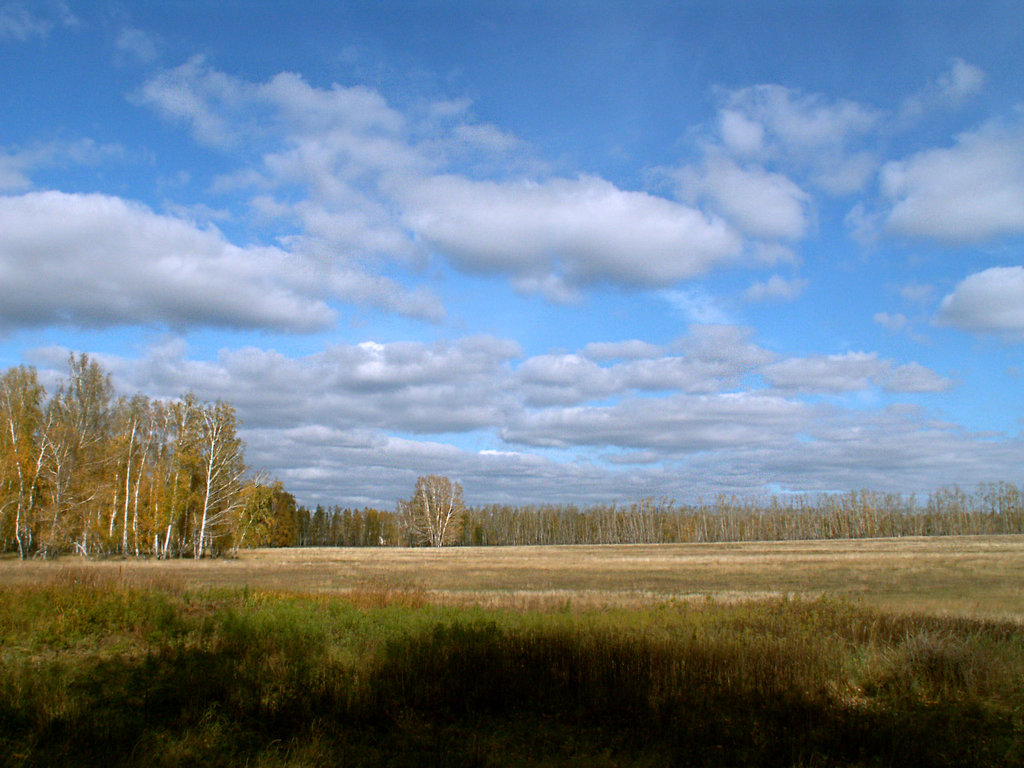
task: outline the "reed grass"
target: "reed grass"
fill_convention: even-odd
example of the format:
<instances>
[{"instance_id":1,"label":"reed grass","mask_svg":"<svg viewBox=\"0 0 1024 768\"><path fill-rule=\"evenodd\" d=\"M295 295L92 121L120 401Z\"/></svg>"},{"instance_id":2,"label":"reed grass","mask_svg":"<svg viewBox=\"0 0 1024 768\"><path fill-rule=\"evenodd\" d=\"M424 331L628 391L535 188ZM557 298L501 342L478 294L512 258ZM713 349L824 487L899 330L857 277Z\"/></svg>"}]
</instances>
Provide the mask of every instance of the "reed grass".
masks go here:
<instances>
[{"instance_id":1,"label":"reed grass","mask_svg":"<svg viewBox=\"0 0 1024 768\"><path fill-rule=\"evenodd\" d=\"M0 587L0 766L350 765L923 766L1008 766L1024 764L1024 628L1016 622L918 615L878 610L845 600L777 598L728 604L664 599L638 607L583 608L566 603L538 611L440 603L412 583L368 582L346 595L315 595L240 589L189 589L71 569L41 584Z\"/></svg>"}]
</instances>

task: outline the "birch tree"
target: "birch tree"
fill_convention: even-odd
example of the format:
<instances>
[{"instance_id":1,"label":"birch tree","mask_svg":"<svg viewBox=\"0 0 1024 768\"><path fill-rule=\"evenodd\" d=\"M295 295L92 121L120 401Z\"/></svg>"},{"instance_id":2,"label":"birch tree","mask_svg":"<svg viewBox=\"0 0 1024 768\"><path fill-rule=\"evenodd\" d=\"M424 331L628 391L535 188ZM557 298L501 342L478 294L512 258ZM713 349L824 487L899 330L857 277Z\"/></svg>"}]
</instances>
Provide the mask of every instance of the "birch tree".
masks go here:
<instances>
[{"instance_id":1,"label":"birch tree","mask_svg":"<svg viewBox=\"0 0 1024 768\"><path fill-rule=\"evenodd\" d=\"M113 391L109 376L85 354L69 358L70 378L56 390L48 404L44 432L41 438L44 444L42 473L49 486L48 529L43 543L44 554L55 554L79 532L84 538L75 544L83 552L87 551L88 517L89 506L95 504L101 508L102 497L109 484L103 465L109 445L110 402Z\"/></svg>"},{"instance_id":2,"label":"birch tree","mask_svg":"<svg viewBox=\"0 0 1024 768\"><path fill-rule=\"evenodd\" d=\"M44 447L39 437L43 423L43 404L44 389L39 383L35 369L23 366L7 370L0 378L0 529L5 536L14 535L20 559L25 559L34 549L34 532L41 492L40 483Z\"/></svg>"},{"instance_id":3,"label":"birch tree","mask_svg":"<svg viewBox=\"0 0 1024 768\"><path fill-rule=\"evenodd\" d=\"M195 557L201 558L211 550L219 551L218 538L229 531L232 514L237 511L241 503L242 480L245 470L241 440L236 435L236 417L234 409L230 404L219 402L199 410L201 435L199 442L202 453L202 466L203 470L198 527L193 544Z\"/></svg>"},{"instance_id":4,"label":"birch tree","mask_svg":"<svg viewBox=\"0 0 1024 768\"><path fill-rule=\"evenodd\" d=\"M412 499L399 502L399 514L407 531L414 543L425 543L431 546L438 547L450 543L458 537L465 508L463 500L463 489L458 483L454 483L447 477L437 475L419 476Z\"/></svg>"},{"instance_id":5,"label":"birch tree","mask_svg":"<svg viewBox=\"0 0 1024 768\"><path fill-rule=\"evenodd\" d=\"M108 536L115 543L113 536L120 518L120 551L125 554L129 552L129 532L133 551L136 555L140 555L140 494L147 471L147 464L151 461L157 430L154 405L145 395L137 394L129 400L122 398L117 404L113 421L116 425L111 441L117 468Z\"/></svg>"}]
</instances>

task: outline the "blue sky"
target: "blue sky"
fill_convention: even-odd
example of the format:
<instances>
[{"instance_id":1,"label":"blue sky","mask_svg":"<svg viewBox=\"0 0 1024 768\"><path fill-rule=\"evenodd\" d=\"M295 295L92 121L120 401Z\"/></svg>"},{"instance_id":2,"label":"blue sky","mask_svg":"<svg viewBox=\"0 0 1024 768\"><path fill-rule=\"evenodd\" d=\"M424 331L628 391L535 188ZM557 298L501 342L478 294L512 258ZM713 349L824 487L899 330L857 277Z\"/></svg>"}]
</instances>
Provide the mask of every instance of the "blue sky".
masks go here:
<instances>
[{"instance_id":1,"label":"blue sky","mask_svg":"<svg viewBox=\"0 0 1024 768\"><path fill-rule=\"evenodd\" d=\"M51 386L62 374L69 351L87 352L105 364L120 391L229 400L238 408L251 465L284 482L304 504L393 505L423 473L444 473L463 483L470 503L580 502L871 489L923 494L949 483L1021 482L1024 355L1024 6L1015 2L237 2L0 1L0 366L33 364Z\"/></svg>"}]
</instances>

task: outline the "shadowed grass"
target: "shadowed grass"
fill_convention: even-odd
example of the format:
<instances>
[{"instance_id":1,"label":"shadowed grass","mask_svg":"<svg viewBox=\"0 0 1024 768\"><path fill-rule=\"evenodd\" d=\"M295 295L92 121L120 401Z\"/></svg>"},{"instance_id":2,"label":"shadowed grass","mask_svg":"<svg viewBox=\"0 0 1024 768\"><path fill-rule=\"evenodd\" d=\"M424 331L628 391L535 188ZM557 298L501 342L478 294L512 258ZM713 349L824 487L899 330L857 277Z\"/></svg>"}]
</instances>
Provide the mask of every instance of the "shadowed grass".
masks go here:
<instances>
[{"instance_id":1,"label":"shadowed grass","mask_svg":"<svg viewBox=\"0 0 1024 768\"><path fill-rule=\"evenodd\" d=\"M640 609L517 611L438 605L411 584L369 584L346 599L235 590L195 591L62 576L49 585L0 589L0 766L348 765L925 766L1010 766L1024 763L1024 630L1014 623L892 614L833 600L772 600L728 605L665 601Z\"/></svg>"}]
</instances>

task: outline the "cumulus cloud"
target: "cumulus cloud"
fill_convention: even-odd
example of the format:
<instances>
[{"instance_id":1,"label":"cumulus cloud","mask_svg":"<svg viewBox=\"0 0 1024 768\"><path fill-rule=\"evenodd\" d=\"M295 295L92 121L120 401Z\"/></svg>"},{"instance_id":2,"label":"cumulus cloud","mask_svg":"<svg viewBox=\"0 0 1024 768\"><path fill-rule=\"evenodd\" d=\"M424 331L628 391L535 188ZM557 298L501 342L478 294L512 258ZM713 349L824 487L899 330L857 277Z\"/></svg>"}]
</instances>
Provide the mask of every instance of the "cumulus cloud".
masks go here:
<instances>
[{"instance_id":1,"label":"cumulus cloud","mask_svg":"<svg viewBox=\"0 0 1024 768\"><path fill-rule=\"evenodd\" d=\"M909 320L904 314L900 313L878 312L873 315L873 321L890 331L897 332L902 330L907 327Z\"/></svg>"},{"instance_id":2,"label":"cumulus cloud","mask_svg":"<svg viewBox=\"0 0 1024 768\"><path fill-rule=\"evenodd\" d=\"M1019 266L992 268L970 275L958 284L953 291L942 299L936 318L936 323L972 332L996 334L1014 340L1024 339L1024 267Z\"/></svg>"},{"instance_id":3,"label":"cumulus cloud","mask_svg":"<svg viewBox=\"0 0 1024 768\"><path fill-rule=\"evenodd\" d=\"M615 360L623 360L651 358L660 353L660 347L638 339L632 339L618 342L591 342L585 346L582 353L585 357L598 362L605 362Z\"/></svg>"},{"instance_id":4,"label":"cumulus cloud","mask_svg":"<svg viewBox=\"0 0 1024 768\"><path fill-rule=\"evenodd\" d=\"M511 378L517 398L531 406L575 405L638 392L677 392L698 393L717 392L737 387L744 376L776 357L773 353L752 343L749 330L730 326L694 326L687 336L679 340L668 350L640 341L588 344L581 353L546 354L530 357L517 367Z\"/></svg>"},{"instance_id":5,"label":"cumulus cloud","mask_svg":"<svg viewBox=\"0 0 1024 768\"><path fill-rule=\"evenodd\" d=\"M927 492L948 483L951 477L967 485L997 479L1012 466L1014 452L1024 447L1021 440L973 434L957 426L932 419L919 408L908 406L890 406L879 410L818 413L819 421L799 440L786 445L784 449L758 447L736 450L727 456L710 454L703 462L707 471L712 472L716 461L727 461L730 466L749 467L745 475L759 469L762 477L785 478L783 485L791 490L814 491L824 488L843 489L868 488L902 493ZM832 483L831 487L822 483L826 476Z\"/></svg>"},{"instance_id":6,"label":"cumulus cloud","mask_svg":"<svg viewBox=\"0 0 1024 768\"><path fill-rule=\"evenodd\" d=\"M645 191L627 190L597 176L557 177L539 171L509 176L512 169L529 167L522 141L493 125L470 122L467 103L429 105L416 119L391 107L379 93L362 86L315 88L292 73L281 73L264 82L248 82L217 71L197 57L148 81L136 97L170 119L186 122L199 142L225 148L240 147L243 139L262 150L249 167L220 180L220 188L256 186L259 211L298 222L302 229L288 242L292 248L390 260L439 256L464 272L505 274L519 291L539 293L556 301L573 301L580 287L603 282L632 286L668 286L734 262L743 252L741 235L721 218ZM753 206L742 206L748 226L792 235L802 228L785 200L800 194L780 177L743 171L777 200L772 213L757 214ZM505 158L501 180L490 180L451 170L478 150ZM307 194L299 201L277 199L277 188L303 187ZM726 179L712 189L724 200L737 181Z\"/></svg>"},{"instance_id":7,"label":"cumulus cloud","mask_svg":"<svg viewBox=\"0 0 1024 768\"><path fill-rule=\"evenodd\" d=\"M706 200L716 211L749 236L764 239L798 239L804 236L808 223L808 209L810 198L799 186L782 174L769 172L758 166L742 167L731 160L721 157L710 157L699 172L686 171L680 177L684 195L697 196Z\"/></svg>"},{"instance_id":8,"label":"cumulus cloud","mask_svg":"<svg viewBox=\"0 0 1024 768\"><path fill-rule=\"evenodd\" d=\"M506 441L541 447L594 446L612 446L630 449L653 448L679 453L697 452L731 447L768 444L780 434L795 432L796 424L806 421L805 411L814 409L797 401L776 396L753 393L727 393L711 395L676 395L659 399L655 408L647 398L632 398L611 406L577 406L526 412L501 431Z\"/></svg>"},{"instance_id":9,"label":"cumulus cloud","mask_svg":"<svg viewBox=\"0 0 1024 768\"><path fill-rule=\"evenodd\" d=\"M986 79L984 71L978 67L968 63L959 58L953 58L949 72L940 77L937 82L937 90L941 97L955 105L967 97L980 91Z\"/></svg>"},{"instance_id":10,"label":"cumulus cloud","mask_svg":"<svg viewBox=\"0 0 1024 768\"><path fill-rule=\"evenodd\" d=\"M146 207L109 196L43 192L0 198L0 227L5 233L0 246L0 321L6 326L156 324L178 327L201 325L305 332L330 327L336 315L326 302L327 298L365 301L378 304L399 303L403 289L383 283L366 284L302 260L276 247L235 247L214 228L200 229L185 220L157 214ZM420 311L432 310L421 301Z\"/></svg>"},{"instance_id":11,"label":"cumulus cloud","mask_svg":"<svg viewBox=\"0 0 1024 768\"><path fill-rule=\"evenodd\" d=\"M390 506L410 493L417 475L427 472L443 473L463 483L469 503L603 503L655 496L691 502L719 493L763 494L781 486L796 491L869 488L904 493L926 493L954 478L967 485L1005 476L1017 465L1023 444L1017 439L982 439L955 426L932 421L918 410L891 407L868 413L817 407L787 408L785 403L720 403L711 410L725 419L717 425L700 422L704 404L674 403L666 408L678 430L670 434L653 418L658 409L638 404L605 415L609 423L598 426L620 443L657 443L657 448L606 448L599 432L572 433L559 423L577 420L591 428L594 422L585 411L515 425L540 445L518 442L506 449L478 451L435 440L409 440L366 431L289 429L263 429L246 431L249 463L268 467L305 503ZM587 459L564 460L543 445L579 433L585 444L567 443L568 448ZM637 416L631 429L622 422Z\"/></svg>"},{"instance_id":12,"label":"cumulus cloud","mask_svg":"<svg viewBox=\"0 0 1024 768\"><path fill-rule=\"evenodd\" d=\"M881 189L890 206L885 224L888 231L900 235L931 238L956 243L976 242L999 236L1024 233L1024 129L1019 125L991 123L975 131L960 134L953 147L923 151L901 161L885 164L880 179Z\"/></svg>"},{"instance_id":13,"label":"cumulus cloud","mask_svg":"<svg viewBox=\"0 0 1024 768\"><path fill-rule=\"evenodd\" d=\"M800 297L809 283L806 279L796 278L788 280L778 275L772 275L767 281L757 282L750 286L744 293L744 298L748 301L754 302L765 301L792 301Z\"/></svg>"},{"instance_id":14,"label":"cumulus cloud","mask_svg":"<svg viewBox=\"0 0 1024 768\"><path fill-rule=\"evenodd\" d=\"M119 32L116 42L117 49L122 53L141 63L150 63L156 60L158 56L157 44L153 38L143 30L131 27L125 27Z\"/></svg>"},{"instance_id":15,"label":"cumulus cloud","mask_svg":"<svg viewBox=\"0 0 1024 768\"><path fill-rule=\"evenodd\" d=\"M32 188L32 173L39 169L72 165L91 166L122 157L125 150L118 144L100 144L90 139L80 139L73 141L36 143L28 146L0 151L0 192L15 191Z\"/></svg>"},{"instance_id":16,"label":"cumulus cloud","mask_svg":"<svg viewBox=\"0 0 1024 768\"><path fill-rule=\"evenodd\" d=\"M24 42L33 37L45 37L57 26L70 27L79 24L78 20L65 2L56 1L29 10L22 1L12 0L0 6L0 38L9 38Z\"/></svg>"},{"instance_id":17,"label":"cumulus cloud","mask_svg":"<svg viewBox=\"0 0 1024 768\"><path fill-rule=\"evenodd\" d=\"M786 359L770 364L761 371L768 384L783 390L841 393L867 390L877 386L889 392L942 392L952 387L952 382L916 362L898 366L891 361L879 358L875 353L849 352L841 355L828 355Z\"/></svg>"},{"instance_id":18,"label":"cumulus cloud","mask_svg":"<svg viewBox=\"0 0 1024 768\"><path fill-rule=\"evenodd\" d=\"M720 137L726 148L733 154L740 157L757 156L761 154L764 149L765 127L761 122L736 109L721 109L718 116Z\"/></svg>"},{"instance_id":19,"label":"cumulus cloud","mask_svg":"<svg viewBox=\"0 0 1024 768\"><path fill-rule=\"evenodd\" d=\"M404 219L410 227L464 270L476 272L505 272L527 276L560 272L573 282L617 281L633 285L663 286L700 275L737 257L742 240L727 225L692 208L644 193L623 191L603 179L585 176L577 179L554 178L542 182L522 181L507 182L475 181L450 174L424 179L399 193L406 209Z\"/></svg>"},{"instance_id":20,"label":"cumulus cloud","mask_svg":"<svg viewBox=\"0 0 1024 768\"><path fill-rule=\"evenodd\" d=\"M587 353L551 353L526 357L516 342L486 335L434 342L371 342L329 345L301 357L258 348L223 350L213 359L193 359L184 341L173 337L151 347L140 360L97 354L121 390L172 398L190 389L203 399L227 398L238 408L249 464L283 480L304 503L389 505L409 493L417 475L435 471L460 480L474 503L540 501L581 503L662 495L683 499L715 491L763 493L772 483L803 490L870 487L925 491L954 477L966 484L987 478L1019 459L1020 442L990 435L986 441L907 406L845 407L843 397L870 388L885 392L941 392L950 382L916 363L898 363L867 353L787 359L754 343L751 330L730 326L697 326L671 345L659 346L636 340L592 345ZM59 366L68 358L66 349L45 349L32 356L40 365ZM774 378L775 388L765 389L758 379ZM41 378L53 382L58 373L44 370ZM832 394L826 403L806 395Z\"/></svg>"},{"instance_id":21,"label":"cumulus cloud","mask_svg":"<svg viewBox=\"0 0 1024 768\"><path fill-rule=\"evenodd\" d=\"M29 171L51 160L52 152L46 147L37 147L28 150L12 151L0 153L0 191L9 191L25 189L31 187L32 183L29 175Z\"/></svg>"},{"instance_id":22,"label":"cumulus cloud","mask_svg":"<svg viewBox=\"0 0 1024 768\"><path fill-rule=\"evenodd\" d=\"M407 120L377 92L364 86L315 88L296 73L282 72L263 82L248 81L214 69L202 56L195 56L180 66L162 71L145 83L133 97L138 103L149 106L168 119L185 123L199 142L216 147L234 147L244 139L266 146L283 146L280 152L266 152L267 163L285 180L304 178L317 160L331 159L328 170L358 174L374 168L395 168L408 161L419 162L415 152L403 142Z\"/></svg>"},{"instance_id":23,"label":"cumulus cloud","mask_svg":"<svg viewBox=\"0 0 1024 768\"><path fill-rule=\"evenodd\" d=\"M950 63L949 69L918 93L908 98L902 107L901 120L905 123L917 120L930 110L959 107L965 100L981 91L986 79L984 70L959 58L954 58Z\"/></svg>"},{"instance_id":24,"label":"cumulus cloud","mask_svg":"<svg viewBox=\"0 0 1024 768\"><path fill-rule=\"evenodd\" d=\"M901 297L908 301L915 302L921 302L930 301L935 292L935 286L927 283L918 283L914 282L901 286L899 290Z\"/></svg>"},{"instance_id":25,"label":"cumulus cloud","mask_svg":"<svg viewBox=\"0 0 1024 768\"><path fill-rule=\"evenodd\" d=\"M517 343L485 336L430 344L419 342L363 343L331 345L316 354L293 358L280 352L249 347L236 350L223 350L214 361L189 360L184 343L175 339L152 349L146 357L136 362L115 362L110 366L119 376L145 391L166 397L190 389L209 399L228 399L238 407L245 423L254 428L281 428L299 425L348 430L391 430L426 433L462 432L500 422L506 409L506 367L522 353Z\"/></svg>"},{"instance_id":26,"label":"cumulus cloud","mask_svg":"<svg viewBox=\"0 0 1024 768\"><path fill-rule=\"evenodd\" d=\"M808 94L781 85L765 84L734 90L720 90L719 135L724 147L735 156L763 161L783 161L806 172L814 184L832 194L845 194L862 188L878 164L874 154L861 146L862 139L878 127L883 115L876 109L848 100L831 100L817 94Z\"/></svg>"},{"instance_id":27,"label":"cumulus cloud","mask_svg":"<svg viewBox=\"0 0 1024 768\"><path fill-rule=\"evenodd\" d=\"M703 289L697 286L693 287L662 291L660 295L689 323L704 325L730 325L732 321L728 313L713 296Z\"/></svg>"}]
</instances>

